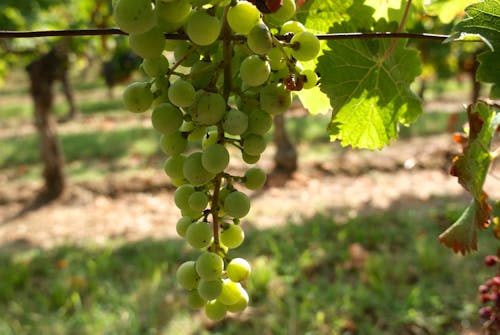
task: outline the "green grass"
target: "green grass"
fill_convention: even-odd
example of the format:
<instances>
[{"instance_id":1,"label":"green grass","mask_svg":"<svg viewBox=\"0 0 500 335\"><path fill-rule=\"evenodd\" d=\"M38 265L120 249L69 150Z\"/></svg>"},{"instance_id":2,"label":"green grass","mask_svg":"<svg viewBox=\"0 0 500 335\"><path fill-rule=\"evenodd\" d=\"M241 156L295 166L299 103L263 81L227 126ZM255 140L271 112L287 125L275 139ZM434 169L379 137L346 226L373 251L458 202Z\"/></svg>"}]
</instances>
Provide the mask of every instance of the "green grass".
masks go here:
<instances>
[{"instance_id":1,"label":"green grass","mask_svg":"<svg viewBox=\"0 0 500 335\"><path fill-rule=\"evenodd\" d=\"M0 249L0 334L166 334L221 334L225 335L284 334L458 334L460 325L478 325L477 310L477 285L494 272L481 265L484 255L495 250L497 244L488 233L481 234L481 252L465 257L455 255L437 243L436 235L445 228L445 223L457 217L462 203L452 199L435 199L435 204L420 204L420 209L394 209L378 214L356 218L345 224L336 224L329 217L319 214L313 218L268 230L249 229L243 246L230 254L235 257L242 256L251 261L253 272L247 284L251 297L251 307L247 315L206 327L198 312L187 309L185 293L176 286L173 280L176 266L181 262L195 258L197 254L178 240L148 240L130 243L115 241L103 247L69 245L50 250L23 250L14 246ZM352 268L348 249L354 243L360 243L369 254L364 267ZM348 323L356 326L356 333L345 330ZM443 200L453 205L442 206Z\"/></svg>"}]
</instances>

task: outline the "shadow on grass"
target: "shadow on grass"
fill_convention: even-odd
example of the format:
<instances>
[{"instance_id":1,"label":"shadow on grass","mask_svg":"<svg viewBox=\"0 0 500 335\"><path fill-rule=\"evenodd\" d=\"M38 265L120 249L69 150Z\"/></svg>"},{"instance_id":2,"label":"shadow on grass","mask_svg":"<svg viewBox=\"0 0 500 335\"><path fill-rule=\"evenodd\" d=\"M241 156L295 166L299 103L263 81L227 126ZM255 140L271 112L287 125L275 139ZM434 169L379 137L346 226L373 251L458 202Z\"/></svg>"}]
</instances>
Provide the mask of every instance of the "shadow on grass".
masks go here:
<instances>
[{"instance_id":1,"label":"shadow on grass","mask_svg":"<svg viewBox=\"0 0 500 335\"><path fill-rule=\"evenodd\" d=\"M65 246L50 250L41 250L24 245L3 246L0 250L0 309L0 334L222 334L226 335L287 334L457 334L468 325L478 326L476 288L492 273L482 265L483 256L497 248L497 242L487 233L480 233L481 252L466 257L456 256L437 242L437 235L458 216L466 203L457 198L436 198L424 204L408 197L384 212L368 208L366 213L340 225L323 213L285 226L262 230L246 225L247 237L243 246L231 252L231 257L244 257L252 263L252 275L246 284L251 295L251 308L243 314L217 324L207 323L198 312L187 310L186 294L176 287L174 280L177 265L184 261L195 259L197 254L179 240L146 240L137 242L115 241L103 246Z\"/></svg>"}]
</instances>

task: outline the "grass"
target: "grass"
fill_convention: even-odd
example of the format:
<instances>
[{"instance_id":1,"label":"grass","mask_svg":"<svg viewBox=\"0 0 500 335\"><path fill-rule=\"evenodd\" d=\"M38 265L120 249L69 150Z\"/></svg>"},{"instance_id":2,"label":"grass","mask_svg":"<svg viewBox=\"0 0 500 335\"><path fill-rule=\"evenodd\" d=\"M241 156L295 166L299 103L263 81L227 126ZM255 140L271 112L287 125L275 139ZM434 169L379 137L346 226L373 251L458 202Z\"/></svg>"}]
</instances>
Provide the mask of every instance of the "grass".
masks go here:
<instances>
[{"instance_id":1,"label":"grass","mask_svg":"<svg viewBox=\"0 0 500 335\"><path fill-rule=\"evenodd\" d=\"M466 257L457 256L437 243L436 236L444 227L442 221L458 218L460 203L447 198L448 207L426 205L425 210L394 209L383 213L356 218L345 224L337 224L329 217L321 215L269 230L248 229L246 243L231 255L235 257L244 257L252 263L253 273L247 284L251 297L251 307L248 313L217 324L207 324L197 311L188 310L185 295L176 285L173 278L177 265L198 255L178 240L148 240L131 243L115 241L101 247L89 245L77 246L69 245L50 250L29 249L21 250L14 246L0 249L0 334L40 334L200 334L248 335L259 334L287 335L292 334L458 334L461 327L478 326L476 287L493 273L481 264L483 256L497 246L490 234L481 234L482 252ZM368 255L364 266L355 267L348 250L355 243L362 245Z\"/></svg>"}]
</instances>

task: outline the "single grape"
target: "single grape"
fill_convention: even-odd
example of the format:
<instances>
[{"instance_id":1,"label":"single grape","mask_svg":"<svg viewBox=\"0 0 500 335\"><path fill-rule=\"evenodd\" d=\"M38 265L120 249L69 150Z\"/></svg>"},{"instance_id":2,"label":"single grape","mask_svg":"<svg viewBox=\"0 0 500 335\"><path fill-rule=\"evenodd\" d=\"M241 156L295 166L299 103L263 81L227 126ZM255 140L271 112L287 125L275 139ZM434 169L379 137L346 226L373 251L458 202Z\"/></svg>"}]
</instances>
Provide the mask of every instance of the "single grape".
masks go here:
<instances>
[{"instance_id":1,"label":"single grape","mask_svg":"<svg viewBox=\"0 0 500 335\"><path fill-rule=\"evenodd\" d=\"M253 164L257 163L260 159L260 155L250 155L244 151L242 153L242 157L245 163L249 164Z\"/></svg>"},{"instance_id":2,"label":"single grape","mask_svg":"<svg viewBox=\"0 0 500 335\"><path fill-rule=\"evenodd\" d=\"M150 0L118 0L114 2L113 14L114 20L120 29L130 34L137 34L145 32L151 29L155 23L152 4Z\"/></svg>"},{"instance_id":3,"label":"single grape","mask_svg":"<svg viewBox=\"0 0 500 335\"><path fill-rule=\"evenodd\" d=\"M193 309L199 309L205 306L206 302L207 302L206 299L203 299L198 292L198 290L193 290L188 292L188 306Z\"/></svg>"},{"instance_id":4,"label":"single grape","mask_svg":"<svg viewBox=\"0 0 500 335\"><path fill-rule=\"evenodd\" d=\"M278 115L284 113L290 106L292 102L292 97L291 92L287 90L282 84L269 84L269 85L262 87L260 91L260 103L261 109L267 112L272 115Z\"/></svg>"},{"instance_id":5,"label":"single grape","mask_svg":"<svg viewBox=\"0 0 500 335\"><path fill-rule=\"evenodd\" d=\"M214 144L206 148L202 153L201 160L203 167L208 171L215 174L219 173L225 170L229 163L230 157L229 153L225 146L221 144Z\"/></svg>"},{"instance_id":6,"label":"single grape","mask_svg":"<svg viewBox=\"0 0 500 335\"><path fill-rule=\"evenodd\" d=\"M303 24L298 21L292 20L286 22L282 25L280 29L280 33L283 35L287 33L291 33L296 34L300 32L306 31L306 29Z\"/></svg>"},{"instance_id":7,"label":"single grape","mask_svg":"<svg viewBox=\"0 0 500 335\"><path fill-rule=\"evenodd\" d=\"M195 192L195 189L193 185L188 184L184 184L177 188L174 194L174 201L177 207L182 210L183 209L189 209L189 198L191 194Z\"/></svg>"},{"instance_id":8,"label":"single grape","mask_svg":"<svg viewBox=\"0 0 500 335\"><path fill-rule=\"evenodd\" d=\"M171 134L179 129L183 122L183 114L181 110L173 105L169 103L163 103L156 106L153 110L151 117L152 124L155 129L161 133L166 134Z\"/></svg>"},{"instance_id":9,"label":"single grape","mask_svg":"<svg viewBox=\"0 0 500 335\"><path fill-rule=\"evenodd\" d=\"M248 126L248 115L237 109L232 108L226 113L224 122L223 123L223 128L226 133L233 135L240 135L244 133Z\"/></svg>"},{"instance_id":10,"label":"single grape","mask_svg":"<svg viewBox=\"0 0 500 335\"><path fill-rule=\"evenodd\" d=\"M235 5L228 10L227 16L227 20L230 27L233 31L240 34L247 35L255 25L257 25L260 19L260 14L258 9L252 4L246 1L238 1Z\"/></svg>"},{"instance_id":11,"label":"single grape","mask_svg":"<svg viewBox=\"0 0 500 335\"><path fill-rule=\"evenodd\" d=\"M167 175L172 179L183 179L184 177L182 170L183 170L183 165L186 157L181 154L177 154L179 155L174 155L167 158L164 164L164 170Z\"/></svg>"},{"instance_id":12,"label":"single grape","mask_svg":"<svg viewBox=\"0 0 500 335\"><path fill-rule=\"evenodd\" d=\"M192 50L193 46L190 42L186 41L180 41L177 45L174 50L174 60L177 62L181 62L182 65L186 67L190 67L200 60L200 53L196 50Z\"/></svg>"},{"instance_id":13,"label":"single grape","mask_svg":"<svg viewBox=\"0 0 500 335\"><path fill-rule=\"evenodd\" d=\"M257 156L263 153L266 147L267 143L265 139L262 135L253 134L249 134L244 138L243 143L243 148L244 152L254 156Z\"/></svg>"},{"instance_id":14,"label":"single grape","mask_svg":"<svg viewBox=\"0 0 500 335\"><path fill-rule=\"evenodd\" d=\"M227 307L219 301L217 300L211 300L213 301L208 301L206 305L205 306L205 313L208 318L213 321L219 321L223 319L226 315L227 309Z\"/></svg>"},{"instance_id":15,"label":"single grape","mask_svg":"<svg viewBox=\"0 0 500 335\"><path fill-rule=\"evenodd\" d=\"M256 54L260 55L264 55L268 53L271 49L273 47L273 43L272 39L271 34L268 28L264 23L260 22L260 23L254 26L249 33L247 39L247 43L249 48Z\"/></svg>"},{"instance_id":16,"label":"single grape","mask_svg":"<svg viewBox=\"0 0 500 335\"><path fill-rule=\"evenodd\" d=\"M198 10L191 14L187 21L185 25L185 29L186 33L191 41L196 44L202 46L210 45L216 41L220 33L221 29L221 23L217 17L212 16L208 14L206 10Z\"/></svg>"},{"instance_id":17,"label":"single grape","mask_svg":"<svg viewBox=\"0 0 500 335\"><path fill-rule=\"evenodd\" d=\"M231 224L225 229L221 232L220 237L222 243L229 248L233 249L239 247L242 243L244 239L244 232L242 228L238 225ZM229 212L227 214L231 215ZM226 200L227 202L227 197Z\"/></svg>"},{"instance_id":18,"label":"single grape","mask_svg":"<svg viewBox=\"0 0 500 335\"><path fill-rule=\"evenodd\" d=\"M207 280L215 280L219 278L222 274L224 264L222 258L216 254L212 252L203 252L198 258L196 262L196 270L198 274L202 279Z\"/></svg>"},{"instance_id":19,"label":"single grape","mask_svg":"<svg viewBox=\"0 0 500 335\"><path fill-rule=\"evenodd\" d=\"M269 113L259 109L254 109L248 116L248 123L247 132L260 135L264 135L269 131L273 124L272 117Z\"/></svg>"},{"instance_id":20,"label":"single grape","mask_svg":"<svg viewBox=\"0 0 500 335\"><path fill-rule=\"evenodd\" d=\"M174 1L155 1L155 12L157 17L169 23L184 22L188 17L191 11L191 3L187 0L178 0Z\"/></svg>"},{"instance_id":21,"label":"single grape","mask_svg":"<svg viewBox=\"0 0 500 335\"><path fill-rule=\"evenodd\" d=\"M197 274L194 261L187 261L180 265L176 272L176 276L177 282L181 287L188 290L192 290L197 288L200 278Z\"/></svg>"},{"instance_id":22,"label":"single grape","mask_svg":"<svg viewBox=\"0 0 500 335\"><path fill-rule=\"evenodd\" d=\"M144 112L150 107L153 101L153 95L147 83L138 82L134 82L127 86L123 92L123 96L122 99L126 108L130 111L135 113L139 113Z\"/></svg>"},{"instance_id":23,"label":"single grape","mask_svg":"<svg viewBox=\"0 0 500 335\"><path fill-rule=\"evenodd\" d=\"M186 235L186 240L193 248L200 249L204 248L210 245L212 241L212 231L210 226L205 222L200 221L200 222L193 223L187 228Z\"/></svg>"},{"instance_id":24,"label":"single grape","mask_svg":"<svg viewBox=\"0 0 500 335\"><path fill-rule=\"evenodd\" d=\"M184 163L183 168L183 173L185 177L192 185L196 186L200 186L210 181L214 176L214 174L208 171L203 167L202 162L202 152L194 152L187 157Z\"/></svg>"},{"instance_id":25,"label":"single grape","mask_svg":"<svg viewBox=\"0 0 500 335\"><path fill-rule=\"evenodd\" d=\"M250 201L247 195L239 191L235 191L226 196L224 203L224 208L228 215L237 218L241 218L247 215L250 209Z\"/></svg>"},{"instance_id":26,"label":"single grape","mask_svg":"<svg viewBox=\"0 0 500 335\"><path fill-rule=\"evenodd\" d=\"M270 25L277 27L282 26L285 22L289 20L294 16L296 9L295 0L282 0L282 4L276 12L268 14L264 16L265 21Z\"/></svg>"},{"instance_id":27,"label":"single grape","mask_svg":"<svg viewBox=\"0 0 500 335\"><path fill-rule=\"evenodd\" d=\"M300 75L306 79L304 79L303 88L305 89L309 89L315 87L317 83L319 78L315 71L308 69L307 69L300 72Z\"/></svg>"},{"instance_id":28,"label":"single grape","mask_svg":"<svg viewBox=\"0 0 500 335\"><path fill-rule=\"evenodd\" d=\"M248 294L244 288L240 286L239 288L240 294L239 298L236 303L226 306L228 311L233 313L237 313L241 312L247 308L249 302L249 298Z\"/></svg>"},{"instance_id":29,"label":"single grape","mask_svg":"<svg viewBox=\"0 0 500 335\"><path fill-rule=\"evenodd\" d=\"M282 51L278 48L277 47L273 47L267 54L267 55L271 69L271 70L275 71L286 68L286 58Z\"/></svg>"},{"instance_id":30,"label":"single grape","mask_svg":"<svg viewBox=\"0 0 500 335\"><path fill-rule=\"evenodd\" d=\"M191 83L186 80L182 79L178 79L173 83L171 84L168 90L168 97L171 103L179 107L189 107L194 103L195 99L195 92L194 88Z\"/></svg>"},{"instance_id":31,"label":"single grape","mask_svg":"<svg viewBox=\"0 0 500 335\"><path fill-rule=\"evenodd\" d=\"M305 32L300 32L293 36L290 42L295 45L292 49L292 54L297 60L302 61L307 61L315 59L319 53L320 49L320 42L318 38L314 34L310 32L304 31Z\"/></svg>"},{"instance_id":32,"label":"single grape","mask_svg":"<svg viewBox=\"0 0 500 335\"><path fill-rule=\"evenodd\" d=\"M250 264L244 259L242 258L234 258L228 265L226 270L229 279L234 282L240 282L246 279L247 279L250 274L251 270Z\"/></svg>"},{"instance_id":33,"label":"single grape","mask_svg":"<svg viewBox=\"0 0 500 335\"><path fill-rule=\"evenodd\" d=\"M163 76L167 73L169 68L169 64L168 59L163 55L158 56L160 57L144 59L142 63L142 68L147 75L152 78L157 77ZM155 82L161 80L159 77Z\"/></svg>"},{"instance_id":34,"label":"single grape","mask_svg":"<svg viewBox=\"0 0 500 335\"><path fill-rule=\"evenodd\" d=\"M240 283L236 283L228 279L224 279L222 285L222 289L220 294L218 298L216 299L225 305L232 305L238 302L242 295L241 290L240 292L241 285Z\"/></svg>"},{"instance_id":35,"label":"single grape","mask_svg":"<svg viewBox=\"0 0 500 335\"><path fill-rule=\"evenodd\" d=\"M180 131L176 131L169 134L163 135L160 139L160 147L162 151L168 155L177 155L182 153L186 149L187 145L187 140L185 136Z\"/></svg>"},{"instance_id":36,"label":"single grape","mask_svg":"<svg viewBox=\"0 0 500 335\"><path fill-rule=\"evenodd\" d=\"M270 66L268 61L264 59L257 55L251 55L246 58L241 62L240 69L240 76L242 81L246 84L253 87L263 85L268 79L271 71Z\"/></svg>"},{"instance_id":37,"label":"single grape","mask_svg":"<svg viewBox=\"0 0 500 335\"><path fill-rule=\"evenodd\" d=\"M186 232L188 228L192 223L194 221L190 218L192 217L184 216L177 221L176 227L176 231L179 236L184 237L186 236Z\"/></svg>"},{"instance_id":38,"label":"single grape","mask_svg":"<svg viewBox=\"0 0 500 335\"><path fill-rule=\"evenodd\" d=\"M245 173L244 178L244 183L247 188L251 190L257 190L263 187L267 179L266 173L261 169L256 167L248 169Z\"/></svg>"},{"instance_id":39,"label":"single grape","mask_svg":"<svg viewBox=\"0 0 500 335\"><path fill-rule=\"evenodd\" d=\"M205 209L208 204L209 199L205 192L200 191L196 191L189 196L188 203L190 208L195 211L201 212Z\"/></svg>"},{"instance_id":40,"label":"single grape","mask_svg":"<svg viewBox=\"0 0 500 335\"><path fill-rule=\"evenodd\" d=\"M210 280L201 279L198 285L198 292L201 297L206 300L213 300L217 298L220 294L222 290L222 282L220 279Z\"/></svg>"},{"instance_id":41,"label":"single grape","mask_svg":"<svg viewBox=\"0 0 500 335\"><path fill-rule=\"evenodd\" d=\"M129 40L131 49L138 55L146 59L151 58L156 58L161 56L164 49L165 44L165 40L163 32L157 27L154 27L150 30L142 33L136 34L129 34Z\"/></svg>"},{"instance_id":42,"label":"single grape","mask_svg":"<svg viewBox=\"0 0 500 335\"><path fill-rule=\"evenodd\" d=\"M196 98L196 101L191 111L191 115L194 122L200 125L214 125L221 121L225 114L226 110L226 103L221 94L204 91L199 91Z\"/></svg>"},{"instance_id":43,"label":"single grape","mask_svg":"<svg viewBox=\"0 0 500 335\"><path fill-rule=\"evenodd\" d=\"M197 89L203 89L208 87L214 75L213 71L215 67L213 63L204 60L200 60L193 64L190 70L190 76L192 85Z\"/></svg>"}]
</instances>

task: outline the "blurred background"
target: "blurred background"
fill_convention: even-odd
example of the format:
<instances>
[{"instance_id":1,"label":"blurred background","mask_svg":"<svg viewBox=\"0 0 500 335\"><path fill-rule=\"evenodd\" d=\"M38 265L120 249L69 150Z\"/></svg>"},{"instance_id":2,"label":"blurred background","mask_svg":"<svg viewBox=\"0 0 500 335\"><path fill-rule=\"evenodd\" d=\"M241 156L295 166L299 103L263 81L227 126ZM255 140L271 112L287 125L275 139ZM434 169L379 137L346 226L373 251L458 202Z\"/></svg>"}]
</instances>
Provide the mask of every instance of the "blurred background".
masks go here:
<instances>
[{"instance_id":1,"label":"blurred background","mask_svg":"<svg viewBox=\"0 0 500 335\"><path fill-rule=\"evenodd\" d=\"M402 128L400 139L381 151L352 150L330 142L327 135L328 115L309 115L297 100L283 119L276 119L267 150L258 164L270 174L265 189L252 193L252 210L245 221L246 241L232 256L248 259L254 271L247 283L250 295L250 309L219 323L211 323L200 312L189 310L184 292L173 282L176 266L197 254L175 235L175 225L180 215L173 202L173 187L161 168L165 159L158 146L159 135L151 127L149 113L138 115L123 110L120 91L131 81L141 79L140 60L130 52L125 38L119 35L65 38L0 39L0 334L308 334L480 334L478 286L495 273L484 265L484 256L496 253L497 242L489 231L480 234L479 252L463 257L440 245L436 237L458 218L470 199L449 172L452 158L461 151L450 134L461 130L466 120L464 107L487 91L473 80L478 45L454 46L427 41L411 42L421 53L425 68L414 88L425 100L425 114L410 128ZM76 29L113 27L110 1L45 1L3 0L0 4L0 30ZM422 15L408 28L415 32L449 33L455 19L464 13L450 18ZM499 170L495 164L487 179L486 190L493 200L500 195ZM237 153L229 167L237 173L245 167ZM55 147L45 149L42 144L55 143Z\"/></svg>"}]
</instances>

